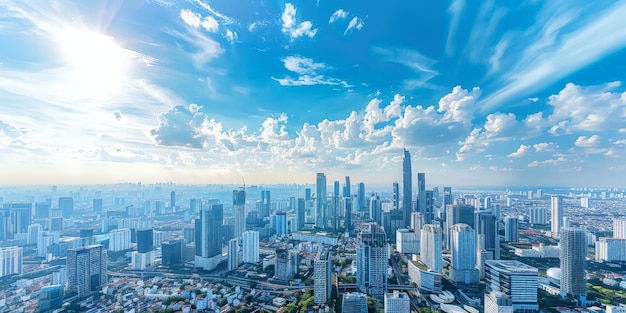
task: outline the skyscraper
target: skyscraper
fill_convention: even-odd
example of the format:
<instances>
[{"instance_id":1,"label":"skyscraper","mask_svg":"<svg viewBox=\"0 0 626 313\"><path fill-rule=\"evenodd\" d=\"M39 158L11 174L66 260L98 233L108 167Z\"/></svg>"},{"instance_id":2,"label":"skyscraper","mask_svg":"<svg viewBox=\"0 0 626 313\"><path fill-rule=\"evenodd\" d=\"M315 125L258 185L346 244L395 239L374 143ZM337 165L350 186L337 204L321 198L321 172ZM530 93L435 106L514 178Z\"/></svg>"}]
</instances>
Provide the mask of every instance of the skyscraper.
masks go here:
<instances>
[{"instance_id":1,"label":"skyscraper","mask_svg":"<svg viewBox=\"0 0 626 313\"><path fill-rule=\"evenodd\" d=\"M479 273L476 267L476 233L468 224L456 224L452 226L451 233L451 258L450 277L458 284L464 284L479 283Z\"/></svg>"},{"instance_id":2,"label":"skyscraper","mask_svg":"<svg viewBox=\"0 0 626 313\"><path fill-rule=\"evenodd\" d=\"M229 272L230 271L235 270L239 265L240 261L239 254L239 238L234 238L229 240L228 245L228 260L227 264Z\"/></svg>"},{"instance_id":3,"label":"skyscraper","mask_svg":"<svg viewBox=\"0 0 626 313\"><path fill-rule=\"evenodd\" d=\"M417 202L417 211L419 211L425 219L425 223L428 224L432 223L432 218L427 213L426 202L425 173L417 173L417 185L418 189L417 191L418 195Z\"/></svg>"},{"instance_id":4,"label":"skyscraper","mask_svg":"<svg viewBox=\"0 0 626 313\"><path fill-rule=\"evenodd\" d=\"M260 206L258 210L259 217L262 218L269 217L271 209L271 195L270 191L261 191L261 199Z\"/></svg>"},{"instance_id":5,"label":"skyscraper","mask_svg":"<svg viewBox=\"0 0 626 313\"><path fill-rule=\"evenodd\" d=\"M399 183L395 181L394 181L392 186L393 198L393 209L401 209L400 206L400 200L399 187Z\"/></svg>"},{"instance_id":6,"label":"skyscraper","mask_svg":"<svg viewBox=\"0 0 626 313\"><path fill-rule=\"evenodd\" d=\"M316 196L317 200L316 205L316 221L315 226L322 229L327 229L328 216L326 216L327 210L327 194L326 187L327 189L326 180L326 176L322 173L317 173L316 180Z\"/></svg>"},{"instance_id":7,"label":"skyscraper","mask_svg":"<svg viewBox=\"0 0 626 313\"><path fill-rule=\"evenodd\" d=\"M162 246L162 264L165 266L175 265L181 263L183 258L183 251L184 245L181 240L171 240L162 243L161 248Z\"/></svg>"},{"instance_id":8,"label":"skyscraper","mask_svg":"<svg viewBox=\"0 0 626 313\"><path fill-rule=\"evenodd\" d=\"M422 228L420 246L420 258L423 263L435 272L440 273L442 272L442 229L437 225L429 224L425 224Z\"/></svg>"},{"instance_id":9,"label":"skyscraper","mask_svg":"<svg viewBox=\"0 0 626 313\"><path fill-rule=\"evenodd\" d=\"M243 255L243 263L255 263L259 261L259 231L247 231L243 233L242 241Z\"/></svg>"},{"instance_id":10,"label":"skyscraper","mask_svg":"<svg viewBox=\"0 0 626 313\"><path fill-rule=\"evenodd\" d=\"M625 217L621 217L619 218L614 218L613 221L613 238L619 238L621 239L626 238L626 219Z\"/></svg>"},{"instance_id":11,"label":"skyscraper","mask_svg":"<svg viewBox=\"0 0 626 313\"><path fill-rule=\"evenodd\" d=\"M345 183L343 191L343 198L345 206L344 211L344 226L346 231L350 231L352 227L352 199L351 194L350 177L346 175L345 179Z\"/></svg>"},{"instance_id":12,"label":"skyscraper","mask_svg":"<svg viewBox=\"0 0 626 313\"><path fill-rule=\"evenodd\" d=\"M98 199L93 199L92 204L93 211L96 213L102 213L103 207L103 203L101 198L96 198Z\"/></svg>"},{"instance_id":13,"label":"skyscraper","mask_svg":"<svg viewBox=\"0 0 626 313\"><path fill-rule=\"evenodd\" d=\"M505 219L505 241L508 242L517 242L518 240L518 218L509 216L508 215Z\"/></svg>"},{"instance_id":14,"label":"skyscraper","mask_svg":"<svg viewBox=\"0 0 626 313\"><path fill-rule=\"evenodd\" d=\"M424 220L425 223L433 223L434 217L435 219L434 212L434 203L433 190L427 190L423 193L424 197L424 208L423 212Z\"/></svg>"},{"instance_id":15,"label":"skyscraper","mask_svg":"<svg viewBox=\"0 0 626 313\"><path fill-rule=\"evenodd\" d=\"M451 187L444 187L443 190L443 206L444 210L447 206L447 205L451 205L453 204L452 189Z\"/></svg>"},{"instance_id":16,"label":"skyscraper","mask_svg":"<svg viewBox=\"0 0 626 313\"><path fill-rule=\"evenodd\" d=\"M370 200L370 204L369 209L370 209L369 214L370 219L375 222L379 225L382 225L382 203L379 196L377 195L372 195Z\"/></svg>"},{"instance_id":17,"label":"skyscraper","mask_svg":"<svg viewBox=\"0 0 626 313\"><path fill-rule=\"evenodd\" d=\"M109 250L117 252L118 251L122 251L127 250L131 248L131 230L127 228L123 229L116 229L112 230L109 234Z\"/></svg>"},{"instance_id":18,"label":"skyscraper","mask_svg":"<svg viewBox=\"0 0 626 313\"><path fill-rule=\"evenodd\" d=\"M314 263L314 302L317 304L325 304L331 295L332 279L332 260L330 252L326 249L322 249L317 253Z\"/></svg>"},{"instance_id":19,"label":"skyscraper","mask_svg":"<svg viewBox=\"0 0 626 313\"><path fill-rule=\"evenodd\" d=\"M58 207L61 212L62 212L62 216L65 218L69 218L73 213L74 207L74 202L72 197L59 197L58 200Z\"/></svg>"},{"instance_id":20,"label":"skyscraper","mask_svg":"<svg viewBox=\"0 0 626 313\"><path fill-rule=\"evenodd\" d=\"M358 201L358 205L359 211L366 211L367 207L367 202L365 198L365 184L361 182L358 185L358 195L357 193Z\"/></svg>"},{"instance_id":21,"label":"skyscraper","mask_svg":"<svg viewBox=\"0 0 626 313\"><path fill-rule=\"evenodd\" d=\"M446 211L446 217L444 233L445 237L445 244L448 249L450 249L451 234L450 234L452 226L460 223L469 225L473 229L475 226L474 207L470 205L460 204L455 205L451 205L447 206Z\"/></svg>"},{"instance_id":22,"label":"skyscraper","mask_svg":"<svg viewBox=\"0 0 626 313\"><path fill-rule=\"evenodd\" d=\"M170 208L173 210L171 211L175 211L176 203L176 195L175 191L171 191L170 196Z\"/></svg>"},{"instance_id":23,"label":"skyscraper","mask_svg":"<svg viewBox=\"0 0 626 313\"><path fill-rule=\"evenodd\" d=\"M560 230L563 226L563 197L559 195L552 195L551 200L551 233L554 238L559 238Z\"/></svg>"},{"instance_id":24,"label":"skyscraper","mask_svg":"<svg viewBox=\"0 0 626 313\"><path fill-rule=\"evenodd\" d=\"M140 253L146 253L150 252L154 250L154 230L151 228L142 229L136 230L137 246L137 251Z\"/></svg>"},{"instance_id":25,"label":"skyscraper","mask_svg":"<svg viewBox=\"0 0 626 313\"><path fill-rule=\"evenodd\" d=\"M490 211L477 211L475 221L476 227L475 227L477 238L477 249L487 251L491 253L491 259L498 260L500 259L500 242L498 234L498 221L495 215Z\"/></svg>"},{"instance_id":26,"label":"skyscraper","mask_svg":"<svg viewBox=\"0 0 626 313\"><path fill-rule=\"evenodd\" d=\"M234 238L240 238L242 234L246 229L245 212L245 204L246 198L245 187L242 187L237 190L233 190L233 204L235 217L234 220Z\"/></svg>"},{"instance_id":27,"label":"skyscraper","mask_svg":"<svg viewBox=\"0 0 626 313\"><path fill-rule=\"evenodd\" d=\"M368 294L377 299L382 300L384 294L387 290L387 271L388 263L387 252L388 248L387 239L385 232L380 226L374 223L369 223L364 225L359 234L359 245L357 248L357 289L361 292Z\"/></svg>"},{"instance_id":28,"label":"skyscraper","mask_svg":"<svg viewBox=\"0 0 626 313\"><path fill-rule=\"evenodd\" d=\"M518 261L512 260L489 260L484 263L486 263L485 276L487 291L495 291L504 293L511 298L513 312L539 312L539 306L537 301L538 273L538 269Z\"/></svg>"},{"instance_id":29,"label":"skyscraper","mask_svg":"<svg viewBox=\"0 0 626 313\"><path fill-rule=\"evenodd\" d=\"M366 295L362 293L354 292L348 292L343 294L342 301L342 313L368 313L368 305Z\"/></svg>"},{"instance_id":30,"label":"skyscraper","mask_svg":"<svg viewBox=\"0 0 626 313\"><path fill-rule=\"evenodd\" d=\"M211 270L215 268L221 259L222 241L221 226L223 222L223 204L211 203L208 208L203 208L200 215L200 218L195 221L195 227L196 233L195 237L196 247L195 255L194 259L195 263L195 267L200 267L206 270Z\"/></svg>"},{"instance_id":31,"label":"skyscraper","mask_svg":"<svg viewBox=\"0 0 626 313\"><path fill-rule=\"evenodd\" d=\"M296 222L297 220L297 230L300 230L304 228L305 220L305 199L303 198L297 198L296 217L297 217Z\"/></svg>"},{"instance_id":32,"label":"skyscraper","mask_svg":"<svg viewBox=\"0 0 626 313\"><path fill-rule=\"evenodd\" d=\"M107 252L102 245L92 245L74 249L69 249L67 253L67 289L72 292L76 292L81 297L93 292L97 291L108 282L107 273Z\"/></svg>"},{"instance_id":33,"label":"skyscraper","mask_svg":"<svg viewBox=\"0 0 626 313\"><path fill-rule=\"evenodd\" d=\"M404 220L407 227L409 226L410 222L410 217L412 210L412 178L411 159L409 151L404 150L403 165L403 194L402 209L404 212Z\"/></svg>"},{"instance_id":34,"label":"skyscraper","mask_svg":"<svg viewBox=\"0 0 626 313\"><path fill-rule=\"evenodd\" d=\"M568 227L561 228L560 251L560 261L561 277L560 286L561 294L570 296L582 303L580 305L584 307L586 302L586 277L585 273L586 267L586 254L587 256L586 231L582 228Z\"/></svg>"}]
</instances>

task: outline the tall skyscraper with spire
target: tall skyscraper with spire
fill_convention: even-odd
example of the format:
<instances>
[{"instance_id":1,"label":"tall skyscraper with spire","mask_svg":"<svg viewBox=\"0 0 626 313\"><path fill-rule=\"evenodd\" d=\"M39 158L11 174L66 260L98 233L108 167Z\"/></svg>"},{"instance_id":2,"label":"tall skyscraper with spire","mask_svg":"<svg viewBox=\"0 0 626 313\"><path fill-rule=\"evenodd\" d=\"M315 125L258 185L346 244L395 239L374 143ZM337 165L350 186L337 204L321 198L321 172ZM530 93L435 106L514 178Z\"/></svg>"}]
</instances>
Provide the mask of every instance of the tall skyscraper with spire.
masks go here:
<instances>
[{"instance_id":1,"label":"tall skyscraper with spire","mask_svg":"<svg viewBox=\"0 0 626 313\"><path fill-rule=\"evenodd\" d=\"M409 151L404 150L403 167L403 192L402 209L404 212L404 220L405 226L409 227L411 215L412 209L412 178L411 159Z\"/></svg>"}]
</instances>

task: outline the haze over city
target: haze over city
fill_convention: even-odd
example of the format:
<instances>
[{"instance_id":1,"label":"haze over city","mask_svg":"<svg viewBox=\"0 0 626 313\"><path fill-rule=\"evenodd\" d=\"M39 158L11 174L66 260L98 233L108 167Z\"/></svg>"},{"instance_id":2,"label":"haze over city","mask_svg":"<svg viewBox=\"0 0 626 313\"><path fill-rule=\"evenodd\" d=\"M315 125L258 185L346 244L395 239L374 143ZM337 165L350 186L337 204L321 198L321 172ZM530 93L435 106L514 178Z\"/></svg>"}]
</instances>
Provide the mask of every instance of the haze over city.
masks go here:
<instances>
[{"instance_id":1,"label":"haze over city","mask_svg":"<svg viewBox=\"0 0 626 313\"><path fill-rule=\"evenodd\" d=\"M324 172L334 178L350 175L370 184L389 184L401 176L402 148L410 150L415 172L426 172L434 185L511 185L610 186L623 184L626 151L625 92L626 3L573 1L566 5L548 2L496 3L489 1L476 6L461 0L450 2L399 2L395 3L316 1L283 2L181 1L158 0L150 1L0 1L0 99L0 184L85 184L126 182L225 183L238 184L243 178L251 184L311 183L316 172Z\"/></svg>"}]
</instances>

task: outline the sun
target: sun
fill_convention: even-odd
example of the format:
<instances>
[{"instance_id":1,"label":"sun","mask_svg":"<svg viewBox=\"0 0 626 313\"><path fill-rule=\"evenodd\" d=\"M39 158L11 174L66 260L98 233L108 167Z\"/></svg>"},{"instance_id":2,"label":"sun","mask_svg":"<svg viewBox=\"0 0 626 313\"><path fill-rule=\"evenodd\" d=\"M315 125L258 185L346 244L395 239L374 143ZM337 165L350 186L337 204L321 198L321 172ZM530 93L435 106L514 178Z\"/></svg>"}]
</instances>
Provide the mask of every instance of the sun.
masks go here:
<instances>
[{"instance_id":1,"label":"sun","mask_svg":"<svg viewBox=\"0 0 626 313\"><path fill-rule=\"evenodd\" d=\"M66 64L68 73L75 82L87 92L96 97L113 92L119 87L127 73L126 73L129 66L129 55L128 50L122 48L115 42L114 38L93 31L85 30L70 30L64 32L59 41L63 56L64 62Z\"/></svg>"}]
</instances>

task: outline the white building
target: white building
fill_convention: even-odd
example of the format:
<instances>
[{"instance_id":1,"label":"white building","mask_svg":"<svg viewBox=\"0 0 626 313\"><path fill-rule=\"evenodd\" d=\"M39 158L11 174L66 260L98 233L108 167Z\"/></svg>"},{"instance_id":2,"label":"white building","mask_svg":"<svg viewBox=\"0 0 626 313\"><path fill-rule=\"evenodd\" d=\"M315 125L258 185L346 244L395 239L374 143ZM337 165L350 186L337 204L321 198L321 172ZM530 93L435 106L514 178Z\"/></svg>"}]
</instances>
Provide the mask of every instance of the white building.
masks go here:
<instances>
[{"instance_id":1,"label":"white building","mask_svg":"<svg viewBox=\"0 0 626 313\"><path fill-rule=\"evenodd\" d=\"M485 313L513 313L513 308L511 298L507 295L501 292L493 291L491 293L485 294L484 299L484 303Z\"/></svg>"},{"instance_id":2,"label":"white building","mask_svg":"<svg viewBox=\"0 0 626 313\"><path fill-rule=\"evenodd\" d=\"M537 225L544 225L548 224L548 220L547 215L548 210L545 208L530 208L529 213L530 217L529 220L530 224Z\"/></svg>"},{"instance_id":3,"label":"white building","mask_svg":"<svg viewBox=\"0 0 626 313\"><path fill-rule=\"evenodd\" d=\"M553 238L559 238L560 230L563 226L563 213L564 209L563 204L563 197L559 195L552 195L551 200L551 233Z\"/></svg>"},{"instance_id":4,"label":"white building","mask_svg":"<svg viewBox=\"0 0 626 313\"><path fill-rule=\"evenodd\" d=\"M400 253L415 254L419 254L420 250L420 245L418 233L412 229L396 229L396 248Z\"/></svg>"},{"instance_id":5,"label":"white building","mask_svg":"<svg viewBox=\"0 0 626 313\"><path fill-rule=\"evenodd\" d=\"M242 235L243 263L255 263L259 261L259 231L245 231Z\"/></svg>"},{"instance_id":6,"label":"white building","mask_svg":"<svg viewBox=\"0 0 626 313\"><path fill-rule=\"evenodd\" d=\"M623 218L615 218L613 221L613 238L626 238L626 218L621 217Z\"/></svg>"},{"instance_id":7,"label":"white building","mask_svg":"<svg viewBox=\"0 0 626 313\"><path fill-rule=\"evenodd\" d=\"M580 198L581 203L581 207L585 208L589 208L589 197L588 197L585 196Z\"/></svg>"},{"instance_id":8,"label":"white building","mask_svg":"<svg viewBox=\"0 0 626 313\"><path fill-rule=\"evenodd\" d=\"M561 274L561 281L560 285L561 293L565 295L569 295L582 302L581 307L586 301L586 277L585 272L586 264L587 246L586 233L583 228L567 227L562 229L560 244L561 248L560 262Z\"/></svg>"},{"instance_id":9,"label":"white building","mask_svg":"<svg viewBox=\"0 0 626 313\"><path fill-rule=\"evenodd\" d=\"M384 313L403 313L410 312L410 300L408 294L405 292L399 292L398 290L394 290L393 293L386 293L384 297Z\"/></svg>"},{"instance_id":10,"label":"white building","mask_svg":"<svg viewBox=\"0 0 626 313\"><path fill-rule=\"evenodd\" d=\"M27 243L30 244L36 244L38 241L39 237L39 233L42 232L42 225L38 224L31 224L33 225L29 225L28 230Z\"/></svg>"},{"instance_id":11,"label":"white building","mask_svg":"<svg viewBox=\"0 0 626 313\"><path fill-rule=\"evenodd\" d=\"M486 285L489 291L495 291L502 292L511 298L512 306L514 311L533 312L538 312L539 308L537 300L538 276L538 272L537 268L532 267L521 262L513 260L490 260L485 262L485 275Z\"/></svg>"},{"instance_id":12,"label":"white building","mask_svg":"<svg viewBox=\"0 0 626 313\"><path fill-rule=\"evenodd\" d=\"M109 234L109 251L122 251L126 250L131 249L131 229L114 229Z\"/></svg>"},{"instance_id":13,"label":"white building","mask_svg":"<svg viewBox=\"0 0 626 313\"><path fill-rule=\"evenodd\" d=\"M331 295L332 281L332 260L330 252L326 249L324 249L319 251L315 259L314 264L314 302L319 305L324 304L329 300Z\"/></svg>"},{"instance_id":14,"label":"white building","mask_svg":"<svg viewBox=\"0 0 626 313\"><path fill-rule=\"evenodd\" d=\"M22 274L22 265L23 251L22 247L13 246L11 247L4 247L0 248L0 277L15 274Z\"/></svg>"},{"instance_id":15,"label":"white building","mask_svg":"<svg viewBox=\"0 0 626 313\"><path fill-rule=\"evenodd\" d=\"M477 283L479 282L479 272L476 268L476 233L468 224L453 224L451 231L451 247L452 253L450 271L450 275L453 281L464 284Z\"/></svg>"},{"instance_id":16,"label":"white building","mask_svg":"<svg viewBox=\"0 0 626 313\"><path fill-rule=\"evenodd\" d=\"M228 248L228 270L231 271L235 269L239 266L240 261L239 240L238 238L234 238L230 240L229 239Z\"/></svg>"},{"instance_id":17,"label":"white building","mask_svg":"<svg viewBox=\"0 0 626 313\"><path fill-rule=\"evenodd\" d=\"M154 264L154 258L153 251L150 251L146 253L142 253L135 251L133 251L131 257L131 264L133 268L134 269L139 270L143 270L150 266Z\"/></svg>"},{"instance_id":18,"label":"white building","mask_svg":"<svg viewBox=\"0 0 626 313\"><path fill-rule=\"evenodd\" d=\"M422 262L435 272L442 273L442 231L439 226L431 224L427 224L423 226L421 235L420 250L421 254L420 257Z\"/></svg>"},{"instance_id":19,"label":"white building","mask_svg":"<svg viewBox=\"0 0 626 313\"><path fill-rule=\"evenodd\" d=\"M596 261L600 262L605 261L609 262L620 261L626 261L626 238L601 238L599 242L598 240L595 245L596 257Z\"/></svg>"}]
</instances>

